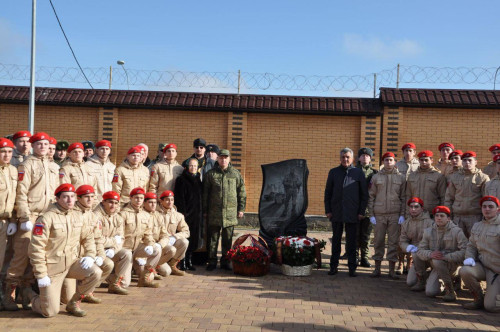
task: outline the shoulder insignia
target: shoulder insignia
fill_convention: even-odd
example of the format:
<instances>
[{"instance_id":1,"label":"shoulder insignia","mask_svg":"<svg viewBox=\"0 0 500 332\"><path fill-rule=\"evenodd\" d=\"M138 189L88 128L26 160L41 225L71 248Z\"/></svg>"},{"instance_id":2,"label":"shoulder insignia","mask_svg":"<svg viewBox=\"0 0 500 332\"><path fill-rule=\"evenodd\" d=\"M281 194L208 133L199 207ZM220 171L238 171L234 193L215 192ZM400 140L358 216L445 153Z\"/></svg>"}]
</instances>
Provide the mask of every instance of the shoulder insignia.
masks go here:
<instances>
[{"instance_id":1,"label":"shoulder insignia","mask_svg":"<svg viewBox=\"0 0 500 332\"><path fill-rule=\"evenodd\" d=\"M112 182L118 182L118 178L119 178L118 174L114 174Z\"/></svg>"},{"instance_id":2,"label":"shoulder insignia","mask_svg":"<svg viewBox=\"0 0 500 332\"><path fill-rule=\"evenodd\" d=\"M62 179L64 177L65 173L63 172L59 172L59 178Z\"/></svg>"},{"instance_id":3,"label":"shoulder insignia","mask_svg":"<svg viewBox=\"0 0 500 332\"><path fill-rule=\"evenodd\" d=\"M35 235L39 236L43 234L43 229L44 225L39 223L35 224L35 225L33 229L33 235Z\"/></svg>"},{"instance_id":4,"label":"shoulder insignia","mask_svg":"<svg viewBox=\"0 0 500 332\"><path fill-rule=\"evenodd\" d=\"M155 171L153 168L150 173L151 178L153 176L154 176Z\"/></svg>"},{"instance_id":5,"label":"shoulder insignia","mask_svg":"<svg viewBox=\"0 0 500 332\"><path fill-rule=\"evenodd\" d=\"M22 181L24 177L25 172L23 171L19 171L18 174L18 181Z\"/></svg>"}]
</instances>

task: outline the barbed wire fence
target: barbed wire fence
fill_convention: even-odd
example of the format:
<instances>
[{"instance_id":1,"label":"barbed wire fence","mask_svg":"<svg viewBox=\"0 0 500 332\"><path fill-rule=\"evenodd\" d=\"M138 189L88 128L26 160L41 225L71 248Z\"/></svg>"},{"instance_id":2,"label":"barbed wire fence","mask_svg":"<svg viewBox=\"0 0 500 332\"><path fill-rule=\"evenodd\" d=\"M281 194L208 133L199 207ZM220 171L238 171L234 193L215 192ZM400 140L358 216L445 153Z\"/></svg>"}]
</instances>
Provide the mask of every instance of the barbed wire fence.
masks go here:
<instances>
[{"instance_id":1,"label":"barbed wire fence","mask_svg":"<svg viewBox=\"0 0 500 332\"><path fill-rule=\"evenodd\" d=\"M428 67L397 65L396 67L378 72L364 75L342 76L297 75L265 73L235 72L199 72L128 69L118 67L112 68L82 68L91 83L101 88L130 87L149 90L182 89L222 90L227 92L254 91L310 91L320 93L338 91L361 92L372 92L375 97L379 87L403 87L409 84L439 84L448 86L465 85L479 85L489 89L494 89L499 68L465 67ZM78 85L80 87L87 87L85 78L79 68L38 66L36 70L36 81L40 83L46 82ZM28 65L6 64L0 64L0 84L7 84L17 82L29 81L30 69Z\"/></svg>"}]
</instances>

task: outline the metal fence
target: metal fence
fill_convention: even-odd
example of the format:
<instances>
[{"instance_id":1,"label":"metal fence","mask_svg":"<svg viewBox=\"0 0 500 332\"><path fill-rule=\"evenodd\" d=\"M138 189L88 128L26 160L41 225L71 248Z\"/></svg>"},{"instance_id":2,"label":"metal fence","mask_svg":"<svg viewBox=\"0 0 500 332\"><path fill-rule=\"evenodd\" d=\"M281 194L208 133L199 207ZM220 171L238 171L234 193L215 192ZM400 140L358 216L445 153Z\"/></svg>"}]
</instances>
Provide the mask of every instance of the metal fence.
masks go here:
<instances>
[{"instance_id":1,"label":"metal fence","mask_svg":"<svg viewBox=\"0 0 500 332\"><path fill-rule=\"evenodd\" d=\"M485 89L494 89L499 68L467 67L427 67L398 65L393 68L363 75L344 76L324 75L300 75L265 73L235 72L197 72L130 69L124 67L106 68L82 68L92 85L101 88L129 88L151 90L180 89L220 90L228 92L244 92L263 93L271 91L285 92L290 91L305 91L323 94L338 91L360 92L377 94L378 87L401 87L414 84L424 85L439 84L440 88L447 87L452 88L457 86L470 85L479 86ZM41 66L36 68L36 81L40 83L58 83L58 86L76 85L80 87L89 87L79 68ZM0 64L0 83L7 84L29 81L30 69L28 65L6 64Z\"/></svg>"}]
</instances>

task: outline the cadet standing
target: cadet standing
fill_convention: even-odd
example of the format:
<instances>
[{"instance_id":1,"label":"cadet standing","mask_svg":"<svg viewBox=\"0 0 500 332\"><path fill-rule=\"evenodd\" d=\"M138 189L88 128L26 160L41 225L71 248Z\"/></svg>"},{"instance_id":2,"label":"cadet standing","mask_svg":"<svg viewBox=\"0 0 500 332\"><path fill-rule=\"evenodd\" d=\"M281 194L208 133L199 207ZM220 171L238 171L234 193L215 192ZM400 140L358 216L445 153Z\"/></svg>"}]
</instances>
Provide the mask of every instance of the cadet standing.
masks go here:
<instances>
[{"instance_id":1,"label":"cadet standing","mask_svg":"<svg viewBox=\"0 0 500 332\"><path fill-rule=\"evenodd\" d=\"M246 194L244 181L239 171L232 166L230 162L230 154L228 150L224 149L220 151L217 165L207 173L203 183L203 212L205 221L208 217L208 233L207 231L209 263L206 270L211 271L215 269L217 265L217 250L220 236L222 232L222 256L220 262L221 268L230 270L226 256L227 252L231 247L234 227L238 223L237 218L243 218L246 205Z\"/></svg>"},{"instance_id":2,"label":"cadet standing","mask_svg":"<svg viewBox=\"0 0 500 332\"><path fill-rule=\"evenodd\" d=\"M373 257L375 261L375 268L370 277L379 277L381 273L381 263L384 257L385 249L385 239L387 233L387 253L386 258L389 262L389 277L393 279L398 279L395 270L395 265L398 260L397 252L400 233L400 226L404 221L404 216L405 206L404 202L405 192L405 175L401 174L395 166L395 155L391 152L386 152L382 157L384 165L383 169L372 177L369 188L368 213L371 216L369 220L375 227L375 234L374 243L375 253Z\"/></svg>"},{"instance_id":3,"label":"cadet standing","mask_svg":"<svg viewBox=\"0 0 500 332\"><path fill-rule=\"evenodd\" d=\"M68 142L64 140L61 140L57 142L56 146L56 150L54 156L54 162L59 166L61 166L64 161L66 160L67 154L67 150L69 146L69 142Z\"/></svg>"},{"instance_id":4,"label":"cadet standing","mask_svg":"<svg viewBox=\"0 0 500 332\"><path fill-rule=\"evenodd\" d=\"M54 162L54 158L56 146L57 142L55 138L51 137L49 139L49 150L48 155L47 155L50 161Z\"/></svg>"},{"instance_id":5,"label":"cadet standing","mask_svg":"<svg viewBox=\"0 0 500 332\"><path fill-rule=\"evenodd\" d=\"M436 167L444 176L448 175L452 170L453 168L449 159L449 155L452 153L455 148L453 144L445 142L445 143L440 144L438 148L439 149L441 158L437 161Z\"/></svg>"},{"instance_id":6,"label":"cadet standing","mask_svg":"<svg viewBox=\"0 0 500 332\"><path fill-rule=\"evenodd\" d=\"M124 238L123 249L132 252L132 262L136 267L136 271L141 270L138 287L158 287L159 285L153 282L155 268L158 264L162 249L157 247L153 238L153 221L149 213L142 209L142 205L144 201L145 191L143 188L135 188L129 193L130 201L119 213L123 219L124 225ZM131 268L126 273L123 284L125 287L129 286L131 278Z\"/></svg>"},{"instance_id":7,"label":"cadet standing","mask_svg":"<svg viewBox=\"0 0 500 332\"><path fill-rule=\"evenodd\" d=\"M462 157L463 153L460 149L456 149L449 155L449 159L452 166L452 169L448 175L446 175L447 182L449 183L449 182L451 175L462 170Z\"/></svg>"},{"instance_id":8,"label":"cadet standing","mask_svg":"<svg viewBox=\"0 0 500 332\"><path fill-rule=\"evenodd\" d=\"M173 191L175 186L175 181L177 177L181 175L184 169L176 160L177 152L177 146L174 144L167 144L164 149L164 159L154 165L151 169L151 179L149 185L149 192L161 193L167 190Z\"/></svg>"},{"instance_id":9,"label":"cadet standing","mask_svg":"<svg viewBox=\"0 0 500 332\"><path fill-rule=\"evenodd\" d=\"M424 261L420 259L418 255L414 254L418 251L419 244L422 239L424 230L432 226L433 222L428 213L423 210L424 203L419 197L409 198L407 203L410 215L401 226L401 233L399 241L399 244L402 251L408 254L413 254L413 263L409 270L406 281L408 286L410 286L412 291L421 291L425 290L425 277L426 265Z\"/></svg>"},{"instance_id":10,"label":"cadet standing","mask_svg":"<svg viewBox=\"0 0 500 332\"><path fill-rule=\"evenodd\" d=\"M23 290L23 308L30 309L29 298L31 291L31 285L34 281L27 251L30 242L32 229L36 219L54 200L54 192L59 182L57 166L49 161L47 157L49 141L49 135L45 133L41 132L34 135L30 138L30 143L32 144L33 152L22 164L18 166L18 184L16 196L16 209L19 226L13 240L13 245L14 253L7 271L6 284L7 294L4 299L4 304L7 310L17 310L17 305L13 302L12 293L17 286L21 286Z\"/></svg>"},{"instance_id":11,"label":"cadet standing","mask_svg":"<svg viewBox=\"0 0 500 332\"><path fill-rule=\"evenodd\" d=\"M356 259L359 259L359 264L360 266L369 268L371 265L368 259L369 253L370 236L373 228L369 218L371 215L367 208L365 216L359 223L357 233L357 242ZM373 168L371 162L373 155L373 151L369 148L365 147L358 150L358 162L357 167L362 170L365 176L366 182L368 184L370 183L372 178L378 171Z\"/></svg>"},{"instance_id":12,"label":"cadet standing","mask_svg":"<svg viewBox=\"0 0 500 332\"><path fill-rule=\"evenodd\" d=\"M14 148L14 144L9 140L5 138L0 138L0 219L0 270L2 269L7 247L7 235L12 235L17 231L17 227L15 223L10 223L11 219L13 215L17 184L17 170L15 166L10 165ZM0 279L0 299L3 299L3 280ZM3 310L3 303L0 302L0 310Z\"/></svg>"},{"instance_id":13,"label":"cadet standing","mask_svg":"<svg viewBox=\"0 0 500 332\"><path fill-rule=\"evenodd\" d=\"M485 196L480 200L483 216L483 220L472 227L471 233L465 254L464 266L460 269L460 275L465 285L473 295L475 301L463 305L465 309L479 309L483 307L488 311L493 312L500 312L500 240L500 203L497 197L491 196ZM481 286L480 281L486 281L486 293L484 294Z\"/></svg>"},{"instance_id":14,"label":"cadet standing","mask_svg":"<svg viewBox=\"0 0 500 332\"><path fill-rule=\"evenodd\" d=\"M159 210L164 215L164 225L165 229L161 231L160 238L157 244L160 245L162 251L159 266L167 262L170 267L173 275L183 276L185 273L177 268L177 265L184 257L189 244L190 230L182 214L178 212L174 204L174 193L171 191L166 191L161 194Z\"/></svg>"},{"instance_id":15,"label":"cadet standing","mask_svg":"<svg viewBox=\"0 0 500 332\"><path fill-rule=\"evenodd\" d=\"M81 143L77 142L72 144L68 147L68 158L62 165L59 171L59 175L61 183L70 183L77 187L84 185L90 185L94 187L96 181L93 170L85 163L84 158L84 147Z\"/></svg>"},{"instance_id":16,"label":"cadet standing","mask_svg":"<svg viewBox=\"0 0 500 332\"><path fill-rule=\"evenodd\" d=\"M121 204L123 205L127 204L130 200L129 194L132 189L137 188L145 188L148 186L149 178L149 169L142 164L141 149L138 147L133 147L128 150L127 159L121 163L121 165L116 168L112 182L112 190L119 194L121 197Z\"/></svg>"},{"instance_id":17,"label":"cadet standing","mask_svg":"<svg viewBox=\"0 0 500 332\"><path fill-rule=\"evenodd\" d=\"M68 313L80 317L86 316L86 312L79 307L82 298L92 293L99 282L102 272L94 263L96 250L92 232L84 223L81 215L72 210L75 204L75 187L70 184L62 184L55 191L56 203L51 205L36 221L31 242L29 246L28 252L33 269L40 291L40 295L35 295L32 301L32 310L46 317L53 317L59 312L60 304L61 289L64 278L72 278L80 281L74 294L66 307ZM84 257L80 259L75 247L84 246Z\"/></svg>"},{"instance_id":18,"label":"cadet standing","mask_svg":"<svg viewBox=\"0 0 500 332\"><path fill-rule=\"evenodd\" d=\"M83 141L81 142L84 148L84 161L88 161L88 160L95 152L95 146L93 142L91 141Z\"/></svg>"},{"instance_id":19,"label":"cadet standing","mask_svg":"<svg viewBox=\"0 0 500 332\"><path fill-rule=\"evenodd\" d=\"M418 156L420 165L416 172L410 174L407 180L406 192L406 196L408 199L412 197L420 197L425 203L424 210L430 213L437 205L443 205L446 191L446 180L445 176L432 166L433 160L433 152L426 150L419 153ZM408 216L408 209L406 214Z\"/></svg>"},{"instance_id":20,"label":"cadet standing","mask_svg":"<svg viewBox=\"0 0 500 332\"><path fill-rule=\"evenodd\" d=\"M494 196L500 199L500 155L497 155L493 157L493 161L496 168L496 172L494 177L490 179L491 180L486 183L485 190L485 195L492 196Z\"/></svg>"},{"instance_id":21,"label":"cadet standing","mask_svg":"<svg viewBox=\"0 0 500 332\"><path fill-rule=\"evenodd\" d=\"M109 156L111 152L111 142L106 140L101 140L96 143L96 153L87 160L86 165L91 169L92 169L95 180L96 185L95 189L96 195L96 202L102 202L102 196L104 193L112 190L112 182L114 173L116 166L109 160Z\"/></svg>"},{"instance_id":22,"label":"cadet standing","mask_svg":"<svg viewBox=\"0 0 500 332\"><path fill-rule=\"evenodd\" d=\"M407 179L409 175L417 170L419 165L419 162L417 158L415 158L416 152L416 148L415 144L410 142L403 145L402 148L404 158L397 162L395 166L401 174L405 175L406 179Z\"/></svg>"},{"instance_id":23,"label":"cadet standing","mask_svg":"<svg viewBox=\"0 0 500 332\"><path fill-rule=\"evenodd\" d=\"M462 158L463 169L451 175L445 197L445 205L450 208L453 214L453 221L461 227L467 238L470 236L470 231L474 223L479 222L482 216L479 201L484 196L486 182L489 181L489 177L481 172L477 167L476 153L473 151L468 151L463 153Z\"/></svg>"},{"instance_id":24,"label":"cadet standing","mask_svg":"<svg viewBox=\"0 0 500 332\"><path fill-rule=\"evenodd\" d=\"M496 175L496 168L494 162L491 161L484 167L483 172L485 174L492 178ZM492 158L496 156L496 155L500 155L500 144L493 144L489 149L490 153L491 151Z\"/></svg>"},{"instance_id":25,"label":"cadet standing","mask_svg":"<svg viewBox=\"0 0 500 332\"><path fill-rule=\"evenodd\" d=\"M17 167L27 158L30 153L31 147L30 139L32 135L29 131L17 131L13 136L13 142L15 146L11 162L11 165Z\"/></svg>"},{"instance_id":26,"label":"cadet standing","mask_svg":"<svg viewBox=\"0 0 500 332\"><path fill-rule=\"evenodd\" d=\"M128 291L123 286L123 281L127 272L131 270L132 266L132 253L128 250L122 248L124 232L123 218L118 214L120 197L118 193L110 191L103 194L103 200L94 210L94 216L98 224L102 225L101 234L103 244L106 257L114 261L114 273L107 278L109 284L108 293L112 293L120 295L127 295Z\"/></svg>"}]
</instances>

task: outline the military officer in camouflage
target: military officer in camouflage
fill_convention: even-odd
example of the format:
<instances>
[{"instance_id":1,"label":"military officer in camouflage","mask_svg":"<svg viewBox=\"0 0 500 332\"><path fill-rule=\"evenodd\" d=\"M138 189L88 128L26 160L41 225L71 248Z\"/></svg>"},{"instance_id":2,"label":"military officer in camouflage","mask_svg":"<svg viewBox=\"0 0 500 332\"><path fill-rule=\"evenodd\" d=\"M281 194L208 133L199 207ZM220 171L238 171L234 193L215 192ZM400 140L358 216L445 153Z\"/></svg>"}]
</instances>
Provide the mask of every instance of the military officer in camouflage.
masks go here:
<instances>
[{"instance_id":1,"label":"military officer in camouflage","mask_svg":"<svg viewBox=\"0 0 500 332\"><path fill-rule=\"evenodd\" d=\"M243 218L246 204L246 194L244 181L239 171L232 166L230 162L230 154L227 149L221 150L217 160L218 164L206 174L203 187L203 213L206 221L208 217L208 249L209 263L207 267L208 272L214 270L217 265L217 250L220 234L222 232L222 247L221 268L229 270L229 266L226 255L232 244L232 239L234 227L238 223L237 218Z\"/></svg>"}]
</instances>

